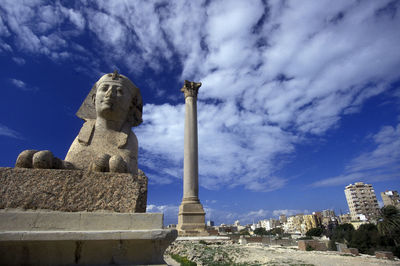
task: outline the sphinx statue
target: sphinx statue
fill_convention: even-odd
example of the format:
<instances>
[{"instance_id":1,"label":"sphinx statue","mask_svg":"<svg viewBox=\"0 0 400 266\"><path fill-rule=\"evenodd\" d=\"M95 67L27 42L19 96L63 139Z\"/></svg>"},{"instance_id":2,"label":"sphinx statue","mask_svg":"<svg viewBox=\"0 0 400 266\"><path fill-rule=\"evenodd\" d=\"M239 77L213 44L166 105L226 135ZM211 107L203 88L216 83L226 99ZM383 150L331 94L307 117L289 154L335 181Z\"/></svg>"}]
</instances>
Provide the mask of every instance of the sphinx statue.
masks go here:
<instances>
[{"instance_id":1,"label":"sphinx statue","mask_svg":"<svg viewBox=\"0 0 400 266\"><path fill-rule=\"evenodd\" d=\"M50 151L25 150L18 156L15 167L28 168L71 169L86 169L99 172L111 172L128 173L136 175L138 172L138 142L135 134L130 129L142 123L142 99L140 91L127 77L115 71L113 73L105 74L96 82L78 111L76 115L85 121L79 133L73 142L64 160L54 157Z\"/></svg>"}]
</instances>

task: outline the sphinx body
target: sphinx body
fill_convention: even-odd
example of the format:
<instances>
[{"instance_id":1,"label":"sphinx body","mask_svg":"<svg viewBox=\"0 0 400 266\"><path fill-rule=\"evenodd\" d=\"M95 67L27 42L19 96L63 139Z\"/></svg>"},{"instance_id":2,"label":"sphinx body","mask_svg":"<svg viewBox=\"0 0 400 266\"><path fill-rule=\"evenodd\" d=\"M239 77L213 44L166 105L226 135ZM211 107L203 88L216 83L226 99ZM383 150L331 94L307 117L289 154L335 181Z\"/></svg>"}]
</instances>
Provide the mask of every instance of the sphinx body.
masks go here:
<instances>
[{"instance_id":1,"label":"sphinx body","mask_svg":"<svg viewBox=\"0 0 400 266\"><path fill-rule=\"evenodd\" d=\"M76 115L85 121L78 135L72 143L64 161L57 158L53 157L50 151L38 151L29 150L22 152L17 160L16 167L84 169L103 172L116 172L137 174L138 168L137 164L138 154L138 142L136 137L131 128L138 125L142 122L142 101L140 90L126 77L116 72L103 75L95 84Z\"/></svg>"},{"instance_id":2,"label":"sphinx body","mask_svg":"<svg viewBox=\"0 0 400 266\"><path fill-rule=\"evenodd\" d=\"M80 132L71 145L64 161L72 164L75 169L89 169L94 171L107 172L117 172L137 174L138 142L136 136L131 130L129 125L126 125L123 131L105 130L96 126L96 120L87 120L84 124Z\"/></svg>"}]
</instances>

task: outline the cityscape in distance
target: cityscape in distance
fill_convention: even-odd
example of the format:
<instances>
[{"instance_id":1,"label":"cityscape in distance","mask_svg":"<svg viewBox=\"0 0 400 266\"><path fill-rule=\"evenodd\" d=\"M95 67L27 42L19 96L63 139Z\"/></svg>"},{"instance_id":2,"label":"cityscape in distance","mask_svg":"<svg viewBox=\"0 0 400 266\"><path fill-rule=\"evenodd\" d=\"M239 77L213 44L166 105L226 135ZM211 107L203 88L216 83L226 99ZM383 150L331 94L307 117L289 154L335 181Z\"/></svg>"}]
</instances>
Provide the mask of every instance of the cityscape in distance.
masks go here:
<instances>
[{"instance_id":1,"label":"cityscape in distance","mask_svg":"<svg viewBox=\"0 0 400 266\"><path fill-rule=\"evenodd\" d=\"M266 231L270 231L279 227L285 233L300 237L306 234L307 231L314 228L323 228L326 230L331 230L338 225L348 223L353 225L355 229L359 228L361 224L376 223L380 218L380 208L390 205L400 209L400 197L398 191L394 190L387 190L379 193L382 200L383 205L379 207L377 195L371 184L365 184L362 182L356 182L345 187L344 192L350 212L337 214L331 209L327 209L319 211L315 210L308 214L302 213L298 213L293 215L279 214L279 218L273 218L256 220L248 224L243 224L237 219L233 224L223 223L218 225L212 220L207 220L207 229L211 235L227 235L231 234L244 233L252 235L257 228L262 228ZM168 228L175 228L176 224L169 224Z\"/></svg>"}]
</instances>

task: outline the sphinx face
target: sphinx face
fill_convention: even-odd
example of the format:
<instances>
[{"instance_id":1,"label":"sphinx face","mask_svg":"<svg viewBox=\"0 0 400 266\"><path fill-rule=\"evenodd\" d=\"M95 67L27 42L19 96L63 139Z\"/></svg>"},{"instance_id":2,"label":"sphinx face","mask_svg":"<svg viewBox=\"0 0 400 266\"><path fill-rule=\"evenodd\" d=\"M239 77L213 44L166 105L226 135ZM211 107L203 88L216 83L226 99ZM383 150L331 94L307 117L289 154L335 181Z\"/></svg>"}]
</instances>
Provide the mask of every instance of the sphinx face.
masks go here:
<instances>
[{"instance_id":1,"label":"sphinx face","mask_svg":"<svg viewBox=\"0 0 400 266\"><path fill-rule=\"evenodd\" d=\"M133 95L130 89L117 82L102 82L97 89L95 101L95 105L96 109L97 117L101 117L108 120L119 121L126 121L127 117L130 107Z\"/></svg>"}]
</instances>

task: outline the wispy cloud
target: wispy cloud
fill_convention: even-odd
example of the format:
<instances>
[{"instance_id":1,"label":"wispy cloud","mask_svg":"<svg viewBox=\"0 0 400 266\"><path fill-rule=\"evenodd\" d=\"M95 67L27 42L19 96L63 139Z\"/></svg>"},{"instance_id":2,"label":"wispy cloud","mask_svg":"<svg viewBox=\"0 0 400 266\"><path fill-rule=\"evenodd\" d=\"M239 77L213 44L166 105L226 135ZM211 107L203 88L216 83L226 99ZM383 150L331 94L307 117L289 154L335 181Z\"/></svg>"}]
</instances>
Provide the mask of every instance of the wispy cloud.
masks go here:
<instances>
[{"instance_id":1,"label":"wispy cloud","mask_svg":"<svg viewBox=\"0 0 400 266\"><path fill-rule=\"evenodd\" d=\"M18 57L13 57L12 59L16 64L20 65L24 65L26 63L25 60L25 59Z\"/></svg>"},{"instance_id":2,"label":"wispy cloud","mask_svg":"<svg viewBox=\"0 0 400 266\"><path fill-rule=\"evenodd\" d=\"M303 214L308 214L309 212L309 210L303 209L305 210L295 209L283 209L279 210L274 210L272 213L273 216L278 217L280 215L292 216L298 214L302 213Z\"/></svg>"},{"instance_id":3,"label":"wispy cloud","mask_svg":"<svg viewBox=\"0 0 400 266\"><path fill-rule=\"evenodd\" d=\"M199 92L198 116L199 120L199 160L201 185L209 189L242 186L250 190L270 191L286 186L288 179L275 174L286 162L278 159L294 151L297 144L303 142L310 135L323 136L328 130L338 126L342 117L347 114L357 112L366 100L385 91L399 77L400 49L394 49L400 42L398 28L400 24L399 3L387 1L320 1L316 2L282 1L269 2L254 0L249 3L235 0L162 2L156 1L91 1L75 3L73 8L59 3L52 5L39 1L18 2L7 0L0 3L0 36L12 36L4 39L3 52L14 48L24 52L42 54L56 61L77 60L93 72L99 72L99 58L104 58L102 64L114 65L116 61L121 62L130 70L133 78L149 68L157 74L179 69L178 79L190 79L204 83ZM169 183L181 177L183 154L183 128L184 114L183 95L180 104L144 105L144 124L135 130L141 147L139 164L148 169L152 182ZM89 31L96 49L87 51L77 37ZM164 98L177 97L179 90L177 86L176 93L166 92ZM346 174L343 179L352 178Z\"/></svg>"},{"instance_id":4,"label":"wispy cloud","mask_svg":"<svg viewBox=\"0 0 400 266\"><path fill-rule=\"evenodd\" d=\"M375 148L372 150L361 154L355 158L346 166L345 173L339 176L333 177L313 183L312 186L316 187L341 185L350 183L355 181L376 182L392 179L400 179L400 123L396 126L385 126L376 134L368 138L375 144Z\"/></svg>"},{"instance_id":5,"label":"wispy cloud","mask_svg":"<svg viewBox=\"0 0 400 266\"><path fill-rule=\"evenodd\" d=\"M37 91L37 88L35 87L29 86L28 84L21 80L17 79L10 78L12 79L10 79L11 84L12 84L19 89L23 91Z\"/></svg>"},{"instance_id":6,"label":"wispy cloud","mask_svg":"<svg viewBox=\"0 0 400 266\"><path fill-rule=\"evenodd\" d=\"M305 213L308 211L296 210L283 210L271 211L263 209L256 210L243 213L234 212L226 210L208 206L209 202L205 202L204 207L206 214L206 220L211 220L218 224L223 223L229 223L233 224L234 221L239 220L243 224L249 224L260 220L269 218L272 216L277 216L280 214L286 214L288 215L300 213ZM178 205L162 205L148 204L146 212L160 213L164 213L164 224L175 224L177 223L179 207Z\"/></svg>"},{"instance_id":7,"label":"wispy cloud","mask_svg":"<svg viewBox=\"0 0 400 266\"><path fill-rule=\"evenodd\" d=\"M243 225L247 224L256 223L260 220L268 218L271 216L271 212L269 210L261 209L240 213L229 210L218 209L206 206L204 207L206 214L206 220L210 220L214 221L217 225L222 223L227 224L232 224L238 220Z\"/></svg>"},{"instance_id":8,"label":"wispy cloud","mask_svg":"<svg viewBox=\"0 0 400 266\"><path fill-rule=\"evenodd\" d=\"M148 204L147 207L146 212L153 213L163 213L164 215L164 225L173 224L177 224L177 220L178 216L179 206L173 205L162 205L158 206L153 204Z\"/></svg>"},{"instance_id":9,"label":"wispy cloud","mask_svg":"<svg viewBox=\"0 0 400 266\"><path fill-rule=\"evenodd\" d=\"M285 186L286 180L273 173L285 163L277 164L278 155L292 153L295 145L303 140L307 134L323 135L328 129L337 126L342 116L357 111L365 100L384 91L398 75L395 70L399 65L400 52L392 49L399 38L390 34L398 20L384 13L376 14L385 4L348 2L332 5L326 2L298 4L289 1L286 5L275 3L268 7L268 13L261 1L244 6L238 1L216 1L197 12L199 18L203 18L203 12L207 14L204 25L178 35L175 30L165 31L181 54L192 51L193 56L182 57L183 69L182 76L201 80L204 84L199 93L199 146L201 185L211 189L217 189L223 186L243 186L251 190L274 190ZM171 114L167 120L160 121L145 115L149 123L138 129L139 138L145 142L154 139L150 131L165 132L169 126L169 121L174 119ZM172 144L181 155L175 156L177 165L181 165L183 152L182 138L172 138L168 135L159 134L159 142ZM170 160L170 149L164 149L155 144L144 148ZM167 30L170 25L180 26L185 14L168 17L162 28ZM387 56L392 57L376 63L381 67L378 71L368 63ZM162 113L166 106L151 106L152 112ZM179 110L180 124L184 117L182 105L170 107ZM184 127L181 123L176 129L176 134L182 135ZM381 38L372 37L371 33L378 34ZM183 37L192 42L182 42ZM174 145L170 141L180 141ZM385 38L388 33L391 37Z\"/></svg>"},{"instance_id":10,"label":"wispy cloud","mask_svg":"<svg viewBox=\"0 0 400 266\"><path fill-rule=\"evenodd\" d=\"M16 79L10 79L11 83L17 87L21 89L25 89L26 87L26 83L20 80Z\"/></svg>"},{"instance_id":11,"label":"wispy cloud","mask_svg":"<svg viewBox=\"0 0 400 266\"><path fill-rule=\"evenodd\" d=\"M18 132L4 125L0 124L0 136L2 136L9 137L17 139L23 139L22 135Z\"/></svg>"},{"instance_id":12,"label":"wispy cloud","mask_svg":"<svg viewBox=\"0 0 400 266\"><path fill-rule=\"evenodd\" d=\"M206 213L206 219L215 221L217 223L229 223L233 224L234 221L239 220L242 225L246 224L250 224L254 222L256 223L260 220L272 218L276 219L282 214L289 216L295 215L301 213L306 214L310 213L309 210L303 209L292 209L270 210L263 209L253 210L241 213L207 207L206 205L205 209Z\"/></svg>"}]
</instances>

